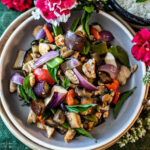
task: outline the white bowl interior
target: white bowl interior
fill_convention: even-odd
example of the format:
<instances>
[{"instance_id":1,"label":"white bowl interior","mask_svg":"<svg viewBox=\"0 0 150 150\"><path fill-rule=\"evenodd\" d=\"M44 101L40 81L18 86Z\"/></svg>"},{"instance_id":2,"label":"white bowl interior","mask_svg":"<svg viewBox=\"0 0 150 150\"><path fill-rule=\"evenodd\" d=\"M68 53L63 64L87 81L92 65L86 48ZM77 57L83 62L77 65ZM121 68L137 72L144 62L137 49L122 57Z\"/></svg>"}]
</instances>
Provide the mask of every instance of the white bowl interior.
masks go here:
<instances>
[{"instance_id":1,"label":"white bowl interior","mask_svg":"<svg viewBox=\"0 0 150 150\"><path fill-rule=\"evenodd\" d=\"M121 88L121 91L125 91L130 89L136 86L137 87L134 93L125 103L118 116L116 120L114 120L113 116L111 111L109 118L102 124L94 129L91 133L98 140L96 144L91 140L85 137L81 136L76 138L67 145L64 141L64 137L56 132L52 138L48 139L45 131L42 131L35 126L37 125L31 125L27 124L27 120L29 109L28 107L21 107L22 102L18 101L18 97L14 94L10 94L8 89L9 85L9 80L13 72L12 67L15 61L17 53L20 48L25 50L29 49L31 41L33 40L32 33L35 26L40 24L41 25L45 23L43 19L37 21L33 20L33 16L29 18L18 27L8 40L3 51L1 59L0 70L1 77L0 84L2 103L7 114L10 119L19 130L26 136L30 139L39 144L45 147L55 149L71 149L69 148L76 149L90 149L99 147L106 144L111 141L124 132L134 119L138 112L141 106L144 97L145 91L145 87L142 82L142 78L145 73L145 66L143 63L135 61L131 54L131 49L132 45L131 41L133 37L129 31L118 21L111 16L105 13L101 12L100 14L94 14L91 19L89 23L97 22L102 25L104 29L112 32L115 38L113 45L119 45L125 49L129 56L130 61L131 65L138 64L138 70L132 76L128 81L127 85ZM81 16L81 12L73 12L72 15L67 24L63 24L64 30L68 30L76 16Z\"/></svg>"}]
</instances>

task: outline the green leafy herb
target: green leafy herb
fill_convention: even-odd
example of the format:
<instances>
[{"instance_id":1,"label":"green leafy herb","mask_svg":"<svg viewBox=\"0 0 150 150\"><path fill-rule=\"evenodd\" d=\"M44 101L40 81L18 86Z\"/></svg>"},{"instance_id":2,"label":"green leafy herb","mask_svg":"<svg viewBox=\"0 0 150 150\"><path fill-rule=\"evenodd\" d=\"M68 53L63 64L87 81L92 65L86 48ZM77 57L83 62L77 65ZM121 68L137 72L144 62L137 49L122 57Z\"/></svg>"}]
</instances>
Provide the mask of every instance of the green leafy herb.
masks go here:
<instances>
[{"instance_id":1,"label":"green leafy herb","mask_svg":"<svg viewBox=\"0 0 150 150\"><path fill-rule=\"evenodd\" d=\"M85 40L84 47L82 53L82 54L86 55L90 52L91 46L90 42L86 39Z\"/></svg>"},{"instance_id":2,"label":"green leafy herb","mask_svg":"<svg viewBox=\"0 0 150 150\"><path fill-rule=\"evenodd\" d=\"M65 106L69 112L78 113L86 111L91 107L94 107L98 104L82 104L80 105L75 105L71 106L65 105Z\"/></svg>"},{"instance_id":3,"label":"green leafy herb","mask_svg":"<svg viewBox=\"0 0 150 150\"><path fill-rule=\"evenodd\" d=\"M45 120L49 118L52 114L51 110L47 108L46 108L43 113L42 116L42 120Z\"/></svg>"},{"instance_id":4,"label":"green leafy herb","mask_svg":"<svg viewBox=\"0 0 150 150\"><path fill-rule=\"evenodd\" d=\"M39 40L39 44L40 43L44 42L45 38L44 40L43 38Z\"/></svg>"},{"instance_id":5,"label":"green leafy herb","mask_svg":"<svg viewBox=\"0 0 150 150\"><path fill-rule=\"evenodd\" d=\"M20 97L24 99L25 100L23 105L28 105L29 107L30 103L30 100L29 100L27 95L26 95L25 91L21 85L18 85L19 93Z\"/></svg>"},{"instance_id":6,"label":"green leafy herb","mask_svg":"<svg viewBox=\"0 0 150 150\"><path fill-rule=\"evenodd\" d=\"M146 2L148 0L136 0L137 3Z\"/></svg>"},{"instance_id":7,"label":"green leafy herb","mask_svg":"<svg viewBox=\"0 0 150 150\"><path fill-rule=\"evenodd\" d=\"M76 18L70 29L72 32L76 32L75 31L80 21L80 18Z\"/></svg>"},{"instance_id":8,"label":"green leafy herb","mask_svg":"<svg viewBox=\"0 0 150 150\"><path fill-rule=\"evenodd\" d=\"M56 26L52 25L55 36L57 36L61 34L63 34L63 30L61 26Z\"/></svg>"},{"instance_id":9,"label":"green leafy herb","mask_svg":"<svg viewBox=\"0 0 150 150\"><path fill-rule=\"evenodd\" d=\"M92 139L96 142L97 142L95 138L83 128L75 128L76 131L80 134L87 137Z\"/></svg>"},{"instance_id":10,"label":"green leafy herb","mask_svg":"<svg viewBox=\"0 0 150 150\"><path fill-rule=\"evenodd\" d=\"M113 111L114 117L116 119L118 114L122 107L127 98L131 95L136 87L134 87L134 88L121 94L119 99Z\"/></svg>"},{"instance_id":11,"label":"green leafy herb","mask_svg":"<svg viewBox=\"0 0 150 150\"><path fill-rule=\"evenodd\" d=\"M84 119L97 123L98 121L96 117L91 115L85 115L87 116L82 116Z\"/></svg>"},{"instance_id":12,"label":"green leafy herb","mask_svg":"<svg viewBox=\"0 0 150 150\"><path fill-rule=\"evenodd\" d=\"M68 77L67 76L62 84L63 87L67 90L70 86L70 81Z\"/></svg>"},{"instance_id":13,"label":"green leafy herb","mask_svg":"<svg viewBox=\"0 0 150 150\"><path fill-rule=\"evenodd\" d=\"M30 87L29 76L30 75L26 76L24 80L23 87L25 91L26 94L34 100L37 100L37 97L36 97L34 92L33 91L31 85Z\"/></svg>"},{"instance_id":14,"label":"green leafy herb","mask_svg":"<svg viewBox=\"0 0 150 150\"><path fill-rule=\"evenodd\" d=\"M150 83L150 67L148 67L148 69L144 78L143 79L144 84L146 84Z\"/></svg>"},{"instance_id":15,"label":"green leafy herb","mask_svg":"<svg viewBox=\"0 0 150 150\"><path fill-rule=\"evenodd\" d=\"M105 42L101 42L103 43L100 43L92 45L92 49L93 51L98 53L100 55L106 54L108 51L107 47L107 43Z\"/></svg>"},{"instance_id":16,"label":"green leafy herb","mask_svg":"<svg viewBox=\"0 0 150 150\"><path fill-rule=\"evenodd\" d=\"M94 11L94 6L92 5L90 6L85 6L83 7L86 12L91 13Z\"/></svg>"},{"instance_id":17,"label":"green leafy herb","mask_svg":"<svg viewBox=\"0 0 150 150\"><path fill-rule=\"evenodd\" d=\"M47 64L50 68L54 68L58 66L62 63L63 63L63 59L58 57L55 58L47 62Z\"/></svg>"},{"instance_id":18,"label":"green leafy herb","mask_svg":"<svg viewBox=\"0 0 150 150\"><path fill-rule=\"evenodd\" d=\"M130 67L129 59L127 53L119 46L112 46L108 51L113 54L116 59L118 59L119 62L124 65L128 67Z\"/></svg>"},{"instance_id":19,"label":"green leafy herb","mask_svg":"<svg viewBox=\"0 0 150 150\"><path fill-rule=\"evenodd\" d=\"M59 66L58 66L54 68L50 68L48 64L47 63L47 67L49 74L56 83L58 83L57 74Z\"/></svg>"},{"instance_id":20,"label":"green leafy herb","mask_svg":"<svg viewBox=\"0 0 150 150\"><path fill-rule=\"evenodd\" d=\"M67 129L70 129L70 127L68 123L66 122L62 124L63 127Z\"/></svg>"},{"instance_id":21,"label":"green leafy herb","mask_svg":"<svg viewBox=\"0 0 150 150\"><path fill-rule=\"evenodd\" d=\"M89 24L88 24L90 17L91 19L92 13L87 13L89 12L84 11L81 19L81 23L85 32L86 32L89 37L90 35Z\"/></svg>"}]
</instances>

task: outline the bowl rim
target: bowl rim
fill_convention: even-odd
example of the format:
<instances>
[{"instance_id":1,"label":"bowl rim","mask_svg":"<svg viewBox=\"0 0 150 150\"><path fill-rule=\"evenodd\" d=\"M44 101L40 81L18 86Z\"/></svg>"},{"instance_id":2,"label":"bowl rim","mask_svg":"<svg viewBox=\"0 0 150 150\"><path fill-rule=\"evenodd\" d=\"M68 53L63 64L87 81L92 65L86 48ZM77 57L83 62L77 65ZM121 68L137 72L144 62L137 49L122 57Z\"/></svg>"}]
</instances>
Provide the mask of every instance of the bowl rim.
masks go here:
<instances>
[{"instance_id":1,"label":"bowl rim","mask_svg":"<svg viewBox=\"0 0 150 150\"><path fill-rule=\"evenodd\" d=\"M80 148L71 148L74 149L81 149L79 150L86 149L92 149L100 147L99 148L101 149L106 148L110 146L119 139L122 135L126 133L127 130L131 127L138 117L143 107L144 106L139 106L141 107L136 110L138 110L136 114L137 115L134 115L133 119L129 119L131 120L128 126L123 131L122 129L122 133L118 134L117 136L112 138L112 140L108 142L103 144L99 143L96 144L91 146ZM7 112L10 119L13 123L18 129L18 130L26 136L31 140L32 140L37 143L42 143L39 145L41 145L48 148L59 149L71 149L66 147L63 148L52 145L47 144L40 140L34 137L22 128L15 119L11 119L13 118L13 115L12 115L7 107L4 107L5 111ZM13 33L8 40L5 46L1 56L1 61L0 66L2 65L6 54L8 44L13 38L14 35L15 37L15 33L19 31L19 30L22 26L22 23ZM133 37L129 30L119 21L110 15L106 13L101 11L100 13L109 19L114 21L118 24L129 34L131 38ZM1 99L3 106L7 106L7 105L4 98L1 80L1 75L0 78L0 83ZM144 98L144 95L147 95L147 86L142 85L144 86L144 92L142 97ZM30 17L23 22L24 24L30 20L34 18L32 17ZM146 68L144 63L142 63L143 67L143 68L146 72ZM3 67L0 67L0 72L2 72L1 68ZM39 142L40 141L42 142Z\"/></svg>"},{"instance_id":2,"label":"bowl rim","mask_svg":"<svg viewBox=\"0 0 150 150\"><path fill-rule=\"evenodd\" d=\"M137 22L136 22L132 19L134 18L141 22L144 22L144 24L142 23L138 23L140 25L142 25L149 26L150 24L150 19L142 18L144 17L137 16L131 13L126 10L115 0L110 0L111 5L119 14L123 16L125 20L127 20L132 23L136 23L137 24ZM127 14L127 16L124 15Z\"/></svg>"}]
</instances>

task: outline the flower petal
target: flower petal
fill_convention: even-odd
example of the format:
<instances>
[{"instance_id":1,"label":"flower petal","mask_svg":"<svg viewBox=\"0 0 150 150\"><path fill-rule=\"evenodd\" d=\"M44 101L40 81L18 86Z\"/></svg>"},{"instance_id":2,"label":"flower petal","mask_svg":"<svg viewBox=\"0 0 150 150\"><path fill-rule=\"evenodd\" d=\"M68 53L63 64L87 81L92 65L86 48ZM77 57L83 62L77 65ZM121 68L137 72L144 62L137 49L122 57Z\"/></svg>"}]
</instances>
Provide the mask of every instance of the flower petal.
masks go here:
<instances>
[{"instance_id":1,"label":"flower petal","mask_svg":"<svg viewBox=\"0 0 150 150\"><path fill-rule=\"evenodd\" d=\"M150 33L148 29L144 28L143 30L142 28L139 32L139 34L140 34L142 39L147 40L149 41L150 39Z\"/></svg>"},{"instance_id":2,"label":"flower petal","mask_svg":"<svg viewBox=\"0 0 150 150\"><path fill-rule=\"evenodd\" d=\"M133 55L136 60L140 60L140 58L138 56L138 52L140 48L138 45L134 45L131 50L132 55Z\"/></svg>"},{"instance_id":3,"label":"flower petal","mask_svg":"<svg viewBox=\"0 0 150 150\"><path fill-rule=\"evenodd\" d=\"M61 4L61 0L49 0L49 3L50 11L54 10L56 5L60 5Z\"/></svg>"}]
</instances>

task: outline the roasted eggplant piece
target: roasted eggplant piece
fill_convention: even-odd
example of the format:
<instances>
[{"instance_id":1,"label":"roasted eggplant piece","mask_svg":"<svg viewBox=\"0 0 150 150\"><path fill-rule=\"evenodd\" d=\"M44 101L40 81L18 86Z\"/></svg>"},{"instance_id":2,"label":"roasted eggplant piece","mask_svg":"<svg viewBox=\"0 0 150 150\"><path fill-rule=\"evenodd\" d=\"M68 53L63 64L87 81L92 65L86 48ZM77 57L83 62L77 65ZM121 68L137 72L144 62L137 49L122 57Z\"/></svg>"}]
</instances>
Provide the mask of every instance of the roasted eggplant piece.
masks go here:
<instances>
[{"instance_id":1,"label":"roasted eggplant piece","mask_svg":"<svg viewBox=\"0 0 150 150\"><path fill-rule=\"evenodd\" d=\"M21 49L18 53L17 58L13 66L13 69L20 70L18 69L22 69L23 64L26 53L26 51L22 50Z\"/></svg>"},{"instance_id":2,"label":"roasted eggplant piece","mask_svg":"<svg viewBox=\"0 0 150 150\"><path fill-rule=\"evenodd\" d=\"M65 37L65 44L69 49L77 51L82 51L84 47L85 38L78 35L71 31L68 31Z\"/></svg>"},{"instance_id":3,"label":"roasted eggplant piece","mask_svg":"<svg viewBox=\"0 0 150 150\"><path fill-rule=\"evenodd\" d=\"M36 114L30 109L27 121L29 124L36 123L37 117L36 119Z\"/></svg>"},{"instance_id":4,"label":"roasted eggplant piece","mask_svg":"<svg viewBox=\"0 0 150 150\"><path fill-rule=\"evenodd\" d=\"M41 101L37 102L34 100L32 100L31 107L33 111L37 116L42 115L40 114L44 111L45 107L43 102Z\"/></svg>"},{"instance_id":5,"label":"roasted eggplant piece","mask_svg":"<svg viewBox=\"0 0 150 150\"><path fill-rule=\"evenodd\" d=\"M31 57L32 50L31 49L27 51L26 52L26 53L24 57L24 61L23 62L24 64L32 60L32 55Z\"/></svg>"},{"instance_id":6,"label":"roasted eggplant piece","mask_svg":"<svg viewBox=\"0 0 150 150\"><path fill-rule=\"evenodd\" d=\"M51 137L53 134L55 130L55 128L52 128L48 126L45 126L48 138L52 138Z\"/></svg>"},{"instance_id":7,"label":"roasted eggplant piece","mask_svg":"<svg viewBox=\"0 0 150 150\"><path fill-rule=\"evenodd\" d=\"M65 134L67 131L67 129L59 125L54 121L52 121L54 120L50 118L46 120L46 125L51 126L49 127L54 127L56 130L57 131L61 134Z\"/></svg>"},{"instance_id":8,"label":"roasted eggplant piece","mask_svg":"<svg viewBox=\"0 0 150 150\"><path fill-rule=\"evenodd\" d=\"M53 120L59 124L63 124L65 121L65 117L62 110L58 109L60 110L56 110L58 111L56 112L53 118Z\"/></svg>"},{"instance_id":9,"label":"roasted eggplant piece","mask_svg":"<svg viewBox=\"0 0 150 150\"><path fill-rule=\"evenodd\" d=\"M36 96L40 98L44 98L48 96L50 90L50 86L49 85L46 81L41 81L43 82L38 82L34 87L33 89L35 94L36 94Z\"/></svg>"},{"instance_id":10,"label":"roasted eggplant piece","mask_svg":"<svg viewBox=\"0 0 150 150\"><path fill-rule=\"evenodd\" d=\"M76 131L72 129L69 129L66 134L64 138L65 142L67 143L75 137L76 133Z\"/></svg>"}]
</instances>

